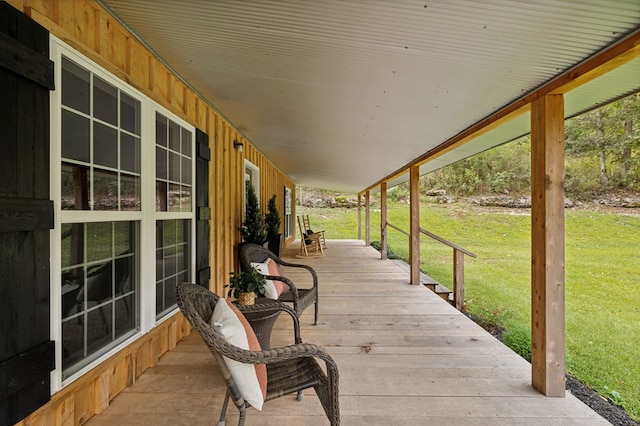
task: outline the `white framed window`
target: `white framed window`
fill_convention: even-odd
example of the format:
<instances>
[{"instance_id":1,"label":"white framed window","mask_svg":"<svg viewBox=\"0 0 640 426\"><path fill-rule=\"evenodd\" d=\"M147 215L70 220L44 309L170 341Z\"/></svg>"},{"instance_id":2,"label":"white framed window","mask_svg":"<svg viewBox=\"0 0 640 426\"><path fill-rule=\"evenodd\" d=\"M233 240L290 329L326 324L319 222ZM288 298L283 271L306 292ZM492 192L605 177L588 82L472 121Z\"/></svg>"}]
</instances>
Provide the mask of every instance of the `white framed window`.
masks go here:
<instances>
[{"instance_id":1,"label":"white framed window","mask_svg":"<svg viewBox=\"0 0 640 426\"><path fill-rule=\"evenodd\" d=\"M136 337L152 328L165 317L177 309L173 292L178 281L193 281L195 233L192 200L195 172L192 158L195 129L191 126L52 36L51 58L55 64L56 88L51 97L51 192L56 208L51 241L51 335L56 344L56 366L52 378L53 391L66 385Z\"/></svg>"}]
</instances>

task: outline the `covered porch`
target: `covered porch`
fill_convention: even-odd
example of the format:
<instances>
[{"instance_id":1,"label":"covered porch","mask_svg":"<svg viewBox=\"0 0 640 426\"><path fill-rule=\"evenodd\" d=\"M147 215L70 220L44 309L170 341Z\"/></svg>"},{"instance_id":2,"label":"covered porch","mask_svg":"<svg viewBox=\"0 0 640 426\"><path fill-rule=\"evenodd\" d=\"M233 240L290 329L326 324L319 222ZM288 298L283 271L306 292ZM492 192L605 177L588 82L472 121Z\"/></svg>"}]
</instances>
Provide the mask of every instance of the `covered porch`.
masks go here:
<instances>
[{"instance_id":1,"label":"covered porch","mask_svg":"<svg viewBox=\"0 0 640 426\"><path fill-rule=\"evenodd\" d=\"M313 309L308 309L301 319L303 341L325 346L337 362L340 374L340 406L342 425L599 425L608 423L570 393L564 398L545 397L531 386L531 365L426 287L410 285L408 273L392 260L381 260L377 251L358 240L331 240L323 258L296 258L298 244L293 245L283 254L288 260L312 265L319 275L320 313L318 326L313 326ZM129 425L143 423L161 425L216 425L226 387L214 360L198 335L193 331L131 385L111 402L107 409L89 420L88 425ZM250 408L247 417L247 425L320 425L329 424L313 391L305 391L305 399L298 403L292 395L265 403L262 413ZM291 322L283 316L277 322L272 335L272 346L292 343ZM237 420L237 410L232 406L228 409L227 424L232 426ZM288 270L284 273L304 285L304 281Z\"/></svg>"}]
</instances>

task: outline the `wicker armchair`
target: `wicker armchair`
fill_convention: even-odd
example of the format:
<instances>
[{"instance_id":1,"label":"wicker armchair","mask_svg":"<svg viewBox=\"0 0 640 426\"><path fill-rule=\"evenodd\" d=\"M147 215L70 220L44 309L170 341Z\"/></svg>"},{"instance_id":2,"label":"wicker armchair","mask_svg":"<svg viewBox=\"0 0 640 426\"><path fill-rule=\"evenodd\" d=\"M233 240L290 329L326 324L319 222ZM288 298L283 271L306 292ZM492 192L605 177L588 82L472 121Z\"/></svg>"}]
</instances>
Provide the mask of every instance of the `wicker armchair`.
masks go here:
<instances>
[{"instance_id":1,"label":"wicker armchair","mask_svg":"<svg viewBox=\"0 0 640 426\"><path fill-rule=\"evenodd\" d=\"M279 265L282 266L306 269L311 275L313 284L311 288L299 288L290 280L283 276L273 276L267 275L266 278L270 280L277 280L286 283L289 287L290 291L282 293L278 300L284 302L293 303L293 309L300 316L306 308L313 304L315 305L314 320L314 325L317 325L318 315L318 279L315 270L310 266L302 264L292 263L286 262L264 247L259 245L250 243L242 246L239 253L240 266L243 271L247 271L251 269L251 262L264 263L269 257Z\"/></svg>"},{"instance_id":2,"label":"wicker armchair","mask_svg":"<svg viewBox=\"0 0 640 426\"><path fill-rule=\"evenodd\" d=\"M311 344L300 343L270 350L256 351L245 350L229 344L209 323L213 312L213 308L220 298L206 288L190 283L182 283L177 286L176 291L177 303L185 317L201 336L218 363L227 384L227 390L219 421L220 426L224 425L229 398L231 397L240 413L238 425L242 426L245 422L247 403L241 396L228 368L224 357L246 364L266 364L268 379L266 401L297 392L300 398L302 390L313 387L332 425L339 425L338 371L336 364L324 348ZM316 359L324 360L326 367L326 375ZM266 309L274 309L272 304L262 307Z\"/></svg>"}]
</instances>

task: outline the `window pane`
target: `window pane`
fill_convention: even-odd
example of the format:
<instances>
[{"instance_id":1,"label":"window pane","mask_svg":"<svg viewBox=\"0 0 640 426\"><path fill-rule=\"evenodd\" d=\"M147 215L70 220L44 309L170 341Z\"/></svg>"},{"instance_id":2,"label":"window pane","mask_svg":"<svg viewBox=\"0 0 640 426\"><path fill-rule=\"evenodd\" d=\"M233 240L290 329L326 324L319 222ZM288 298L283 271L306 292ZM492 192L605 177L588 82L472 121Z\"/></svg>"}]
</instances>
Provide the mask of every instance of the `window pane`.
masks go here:
<instances>
[{"instance_id":1,"label":"window pane","mask_svg":"<svg viewBox=\"0 0 640 426\"><path fill-rule=\"evenodd\" d=\"M86 261L89 262L110 258L113 256L112 249L113 240L112 229L112 222L97 222L95 223L86 223L87 235L87 239L92 243L87 246L87 257Z\"/></svg>"},{"instance_id":2,"label":"window pane","mask_svg":"<svg viewBox=\"0 0 640 426\"><path fill-rule=\"evenodd\" d=\"M164 225L164 221L156 221L156 248L161 248L163 244Z\"/></svg>"},{"instance_id":3,"label":"window pane","mask_svg":"<svg viewBox=\"0 0 640 426\"><path fill-rule=\"evenodd\" d=\"M125 334L126 332L135 328L135 298L133 294L119 299L115 303L115 337L117 338Z\"/></svg>"},{"instance_id":4,"label":"window pane","mask_svg":"<svg viewBox=\"0 0 640 426\"><path fill-rule=\"evenodd\" d=\"M177 240L176 239L177 236L176 231L177 222L180 220L167 220L163 221L164 226L164 231L162 243L164 247L175 245Z\"/></svg>"},{"instance_id":5,"label":"window pane","mask_svg":"<svg viewBox=\"0 0 640 426\"><path fill-rule=\"evenodd\" d=\"M85 162L90 162L90 123L88 119L67 110L62 110L62 157Z\"/></svg>"},{"instance_id":6,"label":"window pane","mask_svg":"<svg viewBox=\"0 0 640 426\"><path fill-rule=\"evenodd\" d=\"M62 319L76 314L80 311L81 307L79 304L82 300L78 301L78 294L84 285L85 275L84 266L62 271L62 287L61 291L62 303Z\"/></svg>"},{"instance_id":7,"label":"window pane","mask_svg":"<svg viewBox=\"0 0 640 426\"><path fill-rule=\"evenodd\" d=\"M70 229L85 229L78 233L78 245L86 248L86 258L81 260L81 266L62 269L62 338L63 376L68 377L97 356L107 351L118 337L132 334L138 326L136 301L138 288L136 270L139 259L136 252L137 222L121 222L81 223L64 225L63 241L71 237Z\"/></svg>"},{"instance_id":8,"label":"window pane","mask_svg":"<svg viewBox=\"0 0 640 426\"><path fill-rule=\"evenodd\" d=\"M180 152L181 148L181 127L176 123L170 120L169 121L169 148L175 151Z\"/></svg>"},{"instance_id":9,"label":"window pane","mask_svg":"<svg viewBox=\"0 0 640 426\"><path fill-rule=\"evenodd\" d=\"M103 80L94 76L93 107L93 113L94 117L113 125L117 125L117 102L118 90L113 86L107 83Z\"/></svg>"},{"instance_id":10,"label":"window pane","mask_svg":"<svg viewBox=\"0 0 640 426\"><path fill-rule=\"evenodd\" d=\"M87 323L86 328L87 335L86 346L87 355L93 354L112 341L112 336L111 332L112 328L111 304L107 304L106 306L101 306L87 311L86 318Z\"/></svg>"},{"instance_id":11,"label":"window pane","mask_svg":"<svg viewBox=\"0 0 640 426\"><path fill-rule=\"evenodd\" d=\"M136 100L124 93L120 92L121 101L120 104L120 128L137 135L140 135L140 102Z\"/></svg>"},{"instance_id":12,"label":"window pane","mask_svg":"<svg viewBox=\"0 0 640 426\"><path fill-rule=\"evenodd\" d=\"M164 280L163 282L157 283L156 286L156 312L157 314L161 313L164 309Z\"/></svg>"},{"instance_id":13,"label":"window pane","mask_svg":"<svg viewBox=\"0 0 640 426\"><path fill-rule=\"evenodd\" d=\"M94 147L93 160L94 164L102 165L107 167L116 168L118 167L117 160L117 131L114 129L96 122L94 125Z\"/></svg>"},{"instance_id":14,"label":"window pane","mask_svg":"<svg viewBox=\"0 0 640 426\"><path fill-rule=\"evenodd\" d=\"M63 163L61 171L61 208L64 210L74 209L81 210L89 210L89 171L88 167L74 164Z\"/></svg>"},{"instance_id":15,"label":"window pane","mask_svg":"<svg viewBox=\"0 0 640 426\"><path fill-rule=\"evenodd\" d=\"M169 184L168 197L168 211L173 212L177 212L181 211L180 207L181 189L179 184Z\"/></svg>"},{"instance_id":16,"label":"window pane","mask_svg":"<svg viewBox=\"0 0 640 426\"><path fill-rule=\"evenodd\" d=\"M117 173L98 169L94 169L94 194L93 192L94 203L93 210L118 210L118 177Z\"/></svg>"},{"instance_id":17,"label":"window pane","mask_svg":"<svg viewBox=\"0 0 640 426\"><path fill-rule=\"evenodd\" d=\"M184 186L181 186L181 211L184 212L188 212L192 211L192 196L191 187L182 185Z\"/></svg>"},{"instance_id":18,"label":"window pane","mask_svg":"<svg viewBox=\"0 0 640 426\"><path fill-rule=\"evenodd\" d=\"M89 86L90 74L87 70L80 67L74 63L63 57L62 62L62 104L89 115L90 84Z\"/></svg>"},{"instance_id":19,"label":"window pane","mask_svg":"<svg viewBox=\"0 0 640 426\"><path fill-rule=\"evenodd\" d=\"M135 252L135 228L133 222L114 222L114 254L118 256L126 254L130 254Z\"/></svg>"},{"instance_id":20,"label":"window pane","mask_svg":"<svg viewBox=\"0 0 640 426\"><path fill-rule=\"evenodd\" d=\"M87 307L95 306L113 298L113 275L114 263L112 259L111 261L87 267L87 275L86 284L84 290L81 290L79 297L86 297L85 302L87 303Z\"/></svg>"},{"instance_id":21,"label":"window pane","mask_svg":"<svg viewBox=\"0 0 640 426\"><path fill-rule=\"evenodd\" d=\"M120 210L127 211L141 211L141 190L140 177L138 176L120 174Z\"/></svg>"},{"instance_id":22,"label":"window pane","mask_svg":"<svg viewBox=\"0 0 640 426\"><path fill-rule=\"evenodd\" d=\"M82 316L77 319L70 319L62 323L63 367L65 370L75 363L83 358L84 340L84 316Z\"/></svg>"},{"instance_id":23,"label":"window pane","mask_svg":"<svg viewBox=\"0 0 640 426\"><path fill-rule=\"evenodd\" d=\"M186 129L182 128L182 148L181 152L186 156L190 157L191 155L191 132Z\"/></svg>"},{"instance_id":24,"label":"window pane","mask_svg":"<svg viewBox=\"0 0 640 426\"><path fill-rule=\"evenodd\" d=\"M84 228L83 224L79 224L62 224L61 228L62 230L61 238L62 242L62 255L61 266L64 268L70 266L82 264L84 261Z\"/></svg>"},{"instance_id":25,"label":"window pane","mask_svg":"<svg viewBox=\"0 0 640 426\"><path fill-rule=\"evenodd\" d=\"M157 249L156 252L156 281L160 281L164 278L163 251L162 249Z\"/></svg>"},{"instance_id":26,"label":"window pane","mask_svg":"<svg viewBox=\"0 0 640 426\"><path fill-rule=\"evenodd\" d=\"M180 182L180 157L177 153L169 152L169 180L176 182Z\"/></svg>"},{"instance_id":27,"label":"window pane","mask_svg":"<svg viewBox=\"0 0 640 426\"><path fill-rule=\"evenodd\" d=\"M164 147L168 147L167 140L167 121L166 117L165 117L160 114L156 114L156 144Z\"/></svg>"},{"instance_id":28,"label":"window pane","mask_svg":"<svg viewBox=\"0 0 640 426\"><path fill-rule=\"evenodd\" d=\"M182 172L181 181L182 183L189 184L191 183L191 161L189 158L183 157L181 159L182 166L181 164L181 174Z\"/></svg>"},{"instance_id":29,"label":"window pane","mask_svg":"<svg viewBox=\"0 0 640 426\"><path fill-rule=\"evenodd\" d=\"M175 275L176 271L176 247L172 246L165 249L163 253L164 267L164 272L165 276L171 276Z\"/></svg>"},{"instance_id":30,"label":"window pane","mask_svg":"<svg viewBox=\"0 0 640 426\"><path fill-rule=\"evenodd\" d=\"M140 139L122 132L120 134L120 169L123 170L139 173L140 171Z\"/></svg>"},{"instance_id":31,"label":"window pane","mask_svg":"<svg viewBox=\"0 0 640 426\"><path fill-rule=\"evenodd\" d=\"M178 283L189 280L190 272L189 254L190 220L172 220L158 221L156 227L157 240L155 244L159 247L156 251L156 312L158 318L165 314L175 307L175 288ZM157 244L161 240L161 246Z\"/></svg>"},{"instance_id":32,"label":"window pane","mask_svg":"<svg viewBox=\"0 0 640 426\"><path fill-rule=\"evenodd\" d=\"M156 211L168 211L168 198L167 183L162 181L156 181Z\"/></svg>"},{"instance_id":33,"label":"window pane","mask_svg":"<svg viewBox=\"0 0 640 426\"><path fill-rule=\"evenodd\" d=\"M160 179L167 179L168 175L167 173L168 169L167 164L167 152L164 148L156 147L156 177Z\"/></svg>"}]
</instances>

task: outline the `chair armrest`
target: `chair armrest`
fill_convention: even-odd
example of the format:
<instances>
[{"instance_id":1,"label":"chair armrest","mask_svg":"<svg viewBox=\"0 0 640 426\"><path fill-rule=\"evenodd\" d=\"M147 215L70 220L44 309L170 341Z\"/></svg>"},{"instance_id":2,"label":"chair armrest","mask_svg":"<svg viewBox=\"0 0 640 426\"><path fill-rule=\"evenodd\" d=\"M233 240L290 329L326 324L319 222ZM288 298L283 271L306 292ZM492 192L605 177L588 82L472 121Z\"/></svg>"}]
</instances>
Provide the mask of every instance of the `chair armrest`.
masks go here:
<instances>
[{"instance_id":1,"label":"chair armrest","mask_svg":"<svg viewBox=\"0 0 640 426\"><path fill-rule=\"evenodd\" d=\"M274 260L280 265L288 267L299 268L303 268L305 269L311 274L313 282L313 287L317 287L318 279L316 271L310 266L308 265L295 263L291 263L278 258L276 259L275 259L271 258ZM271 279L273 278L269 278L267 279Z\"/></svg>"}]
</instances>

